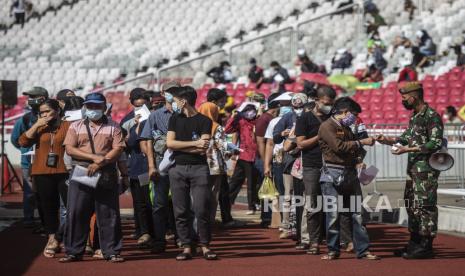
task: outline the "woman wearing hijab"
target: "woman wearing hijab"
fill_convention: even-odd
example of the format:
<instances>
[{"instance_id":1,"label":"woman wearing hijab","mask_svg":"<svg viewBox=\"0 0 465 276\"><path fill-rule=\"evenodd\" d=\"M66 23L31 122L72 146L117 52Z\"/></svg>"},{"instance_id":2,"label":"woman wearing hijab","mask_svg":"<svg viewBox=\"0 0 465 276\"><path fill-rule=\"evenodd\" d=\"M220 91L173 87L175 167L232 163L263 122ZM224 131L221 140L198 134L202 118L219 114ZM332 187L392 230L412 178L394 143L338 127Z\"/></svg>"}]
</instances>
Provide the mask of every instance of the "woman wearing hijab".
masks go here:
<instances>
[{"instance_id":1,"label":"woman wearing hijab","mask_svg":"<svg viewBox=\"0 0 465 276\"><path fill-rule=\"evenodd\" d=\"M222 126L217 123L219 115L219 106L211 102L204 102L199 108L199 112L211 119L213 123L212 126L210 147L207 151L207 159L210 171L210 182L212 186L213 199L211 203L211 221L214 222L218 203L218 196L220 189L222 180L226 172L225 156L226 152L225 146L225 134Z\"/></svg>"}]
</instances>

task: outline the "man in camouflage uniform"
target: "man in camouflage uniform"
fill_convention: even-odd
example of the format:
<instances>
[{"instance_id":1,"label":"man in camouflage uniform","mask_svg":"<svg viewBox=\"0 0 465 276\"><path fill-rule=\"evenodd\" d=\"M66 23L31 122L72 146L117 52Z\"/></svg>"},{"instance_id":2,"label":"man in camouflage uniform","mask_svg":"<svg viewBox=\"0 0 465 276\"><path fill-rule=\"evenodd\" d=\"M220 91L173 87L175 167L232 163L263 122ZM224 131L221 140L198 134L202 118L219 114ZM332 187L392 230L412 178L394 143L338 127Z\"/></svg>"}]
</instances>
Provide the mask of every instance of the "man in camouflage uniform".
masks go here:
<instances>
[{"instance_id":1,"label":"man in camouflage uniform","mask_svg":"<svg viewBox=\"0 0 465 276\"><path fill-rule=\"evenodd\" d=\"M402 146L396 145L393 149L392 153L396 155L408 153L407 179L404 197L408 215L408 227L411 235L410 240L406 248L396 251L395 255L404 257L406 259L416 259L433 258L432 242L437 233L438 210L437 209L437 195L438 179L440 172L434 169L430 166L428 161L431 155L440 149L443 141L443 124L441 118L437 112L424 102L423 97L423 89L420 83L416 82L409 82L399 90L402 96L402 103L406 109L414 111L410 119L408 128L399 138L389 138L379 134L377 141L383 144L392 145L399 143Z\"/></svg>"}]
</instances>

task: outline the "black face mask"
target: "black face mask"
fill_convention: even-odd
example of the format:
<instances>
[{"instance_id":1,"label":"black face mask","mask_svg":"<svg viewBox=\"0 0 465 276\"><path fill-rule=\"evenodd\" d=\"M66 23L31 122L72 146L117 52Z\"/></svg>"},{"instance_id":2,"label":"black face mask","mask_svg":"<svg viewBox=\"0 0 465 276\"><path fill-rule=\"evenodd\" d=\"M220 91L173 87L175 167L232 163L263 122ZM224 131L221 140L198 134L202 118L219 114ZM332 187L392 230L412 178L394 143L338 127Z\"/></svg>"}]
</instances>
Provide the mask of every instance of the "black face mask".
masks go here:
<instances>
[{"instance_id":1,"label":"black face mask","mask_svg":"<svg viewBox=\"0 0 465 276\"><path fill-rule=\"evenodd\" d=\"M35 99L31 98L29 99L28 100L28 104L32 109L34 111L38 111L38 110L40 106L45 100L42 98Z\"/></svg>"},{"instance_id":2,"label":"black face mask","mask_svg":"<svg viewBox=\"0 0 465 276\"><path fill-rule=\"evenodd\" d=\"M53 118L55 119L51 119L48 123L49 126L55 126L58 120L57 118Z\"/></svg>"},{"instance_id":3,"label":"black face mask","mask_svg":"<svg viewBox=\"0 0 465 276\"><path fill-rule=\"evenodd\" d=\"M402 102L402 106L403 105L405 109L409 110L413 110L415 106L415 104L411 104L407 101L409 100L403 100Z\"/></svg>"}]
</instances>

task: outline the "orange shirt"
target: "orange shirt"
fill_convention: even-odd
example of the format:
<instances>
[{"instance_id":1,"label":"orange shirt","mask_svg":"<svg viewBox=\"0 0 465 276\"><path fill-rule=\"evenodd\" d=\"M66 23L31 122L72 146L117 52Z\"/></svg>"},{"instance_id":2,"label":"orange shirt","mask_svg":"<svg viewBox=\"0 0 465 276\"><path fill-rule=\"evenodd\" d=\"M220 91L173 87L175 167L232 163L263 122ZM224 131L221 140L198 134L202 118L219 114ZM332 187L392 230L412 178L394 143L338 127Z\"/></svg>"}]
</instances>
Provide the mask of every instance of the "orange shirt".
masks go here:
<instances>
[{"instance_id":1,"label":"orange shirt","mask_svg":"<svg viewBox=\"0 0 465 276\"><path fill-rule=\"evenodd\" d=\"M97 125L90 123L89 125L94 143L96 154L104 156L105 155L112 150L118 147L125 148L125 143L120 126L112 121L110 121ZM80 120L72 123L69 129L63 144L76 147L85 152L92 153L91 145L85 124L85 120Z\"/></svg>"},{"instance_id":2,"label":"orange shirt","mask_svg":"<svg viewBox=\"0 0 465 276\"><path fill-rule=\"evenodd\" d=\"M65 167L63 159L65 148L63 144L71 122L62 121L59 127L53 130L48 126L39 128L35 137L31 139L26 136L26 132L22 134L19 139L19 144L23 147L30 147L36 144L35 153L32 164L31 175L36 175L57 174L68 173ZM56 167L47 167L47 161L48 155L50 151L52 136L53 138L53 143L52 152L56 154L58 159Z\"/></svg>"}]
</instances>

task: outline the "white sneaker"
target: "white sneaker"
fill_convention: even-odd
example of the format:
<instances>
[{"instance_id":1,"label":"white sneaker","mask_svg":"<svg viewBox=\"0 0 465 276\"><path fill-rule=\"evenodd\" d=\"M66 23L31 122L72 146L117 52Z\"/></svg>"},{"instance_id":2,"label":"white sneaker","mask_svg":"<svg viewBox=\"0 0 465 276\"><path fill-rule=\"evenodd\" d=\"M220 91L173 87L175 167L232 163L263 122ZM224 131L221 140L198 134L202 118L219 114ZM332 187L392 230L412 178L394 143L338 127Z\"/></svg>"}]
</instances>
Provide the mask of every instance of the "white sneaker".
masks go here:
<instances>
[{"instance_id":1,"label":"white sneaker","mask_svg":"<svg viewBox=\"0 0 465 276\"><path fill-rule=\"evenodd\" d=\"M246 215L254 215L255 214L255 210L250 210L246 212Z\"/></svg>"}]
</instances>

